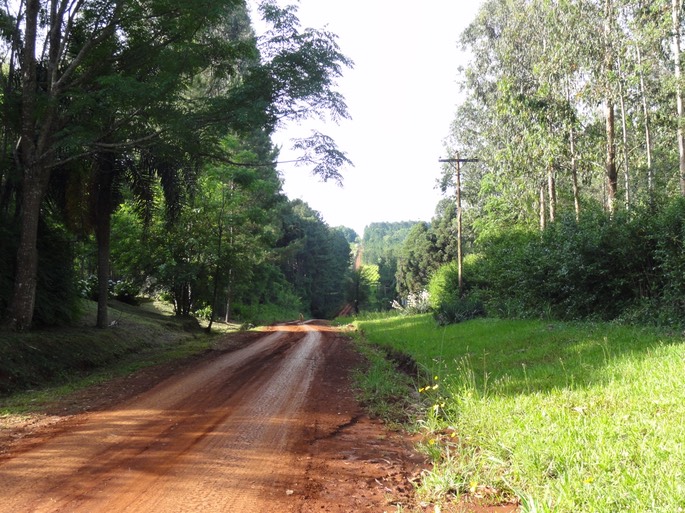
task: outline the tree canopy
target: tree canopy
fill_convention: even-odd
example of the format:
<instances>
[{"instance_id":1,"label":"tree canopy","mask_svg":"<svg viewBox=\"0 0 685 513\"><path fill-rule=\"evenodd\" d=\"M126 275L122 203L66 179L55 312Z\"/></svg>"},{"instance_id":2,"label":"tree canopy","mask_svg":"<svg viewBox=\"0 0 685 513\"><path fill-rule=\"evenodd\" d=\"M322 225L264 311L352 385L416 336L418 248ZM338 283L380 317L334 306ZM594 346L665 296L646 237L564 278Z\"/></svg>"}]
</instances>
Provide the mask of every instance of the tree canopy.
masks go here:
<instances>
[{"instance_id":1,"label":"tree canopy","mask_svg":"<svg viewBox=\"0 0 685 513\"><path fill-rule=\"evenodd\" d=\"M461 167L462 197L467 235L466 283L465 297L485 301L489 314L642 320L684 324L685 311L671 291L681 288L682 276L672 274L680 259L672 249L683 242L673 229L681 221L685 151L683 133L682 2L627 0L486 0L459 42L470 58L461 75L462 95L446 145L451 153L478 159ZM439 255L426 225L413 233L413 248L408 248L402 287L408 291L410 282L424 284L424 275L435 275L435 262L425 255ZM452 194L454 190L454 167L445 166L441 187Z\"/></svg>"},{"instance_id":2,"label":"tree canopy","mask_svg":"<svg viewBox=\"0 0 685 513\"><path fill-rule=\"evenodd\" d=\"M124 272L134 283L153 276L171 292L180 315L192 312L202 287L238 290L234 280L243 259L278 270L278 264L259 254L268 253L279 238L275 212L284 201L275 169L277 154L268 137L282 122L326 115L335 121L348 116L344 99L336 89L336 81L352 63L339 49L335 35L326 30L301 28L295 6L282 8L270 0L260 3L259 13L270 28L263 37L255 37L243 0L189 1L170 8L167 1L87 0L79 2L28 0L0 7L2 63L0 70L3 144L0 171L0 207L4 262L0 290L0 308L8 325L18 330L30 328L36 312L43 309L36 299L60 297L44 283L41 250L46 231L87 239L93 233L97 244L97 267L102 315L97 324L106 325L106 298L112 275ZM327 135L316 133L295 143L304 164L323 180L341 181L340 169L351 162ZM160 244L154 259L135 262L118 249L121 225L112 215L137 216L146 244ZM110 252L128 262L110 261ZM71 257L67 251L63 256L66 268Z\"/></svg>"}]
</instances>

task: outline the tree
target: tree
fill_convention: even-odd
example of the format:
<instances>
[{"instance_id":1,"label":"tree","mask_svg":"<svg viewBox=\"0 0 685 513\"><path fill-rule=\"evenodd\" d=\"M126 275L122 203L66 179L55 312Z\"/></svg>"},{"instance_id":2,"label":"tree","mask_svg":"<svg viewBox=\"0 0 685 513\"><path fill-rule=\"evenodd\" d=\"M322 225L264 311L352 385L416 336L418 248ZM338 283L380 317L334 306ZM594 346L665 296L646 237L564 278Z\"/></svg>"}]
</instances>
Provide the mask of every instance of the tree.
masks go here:
<instances>
[{"instance_id":1,"label":"tree","mask_svg":"<svg viewBox=\"0 0 685 513\"><path fill-rule=\"evenodd\" d=\"M361 310L366 308L372 304L374 288L378 288L379 276L377 266L371 266L363 265L351 272L351 276L347 298L348 303L354 304L354 313L359 314Z\"/></svg>"},{"instance_id":2,"label":"tree","mask_svg":"<svg viewBox=\"0 0 685 513\"><path fill-rule=\"evenodd\" d=\"M351 228L343 226L333 228L340 232L344 236L348 243L352 244L358 241L359 235Z\"/></svg>"},{"instance_id":3,"label":"tree","mask_svg":"<svg viewBox=\"0 0 685 513\"><path fill-rule=\"evenodd\" d=\"M111 66L112 61L131 63L134 57L149 66L144 70L154 77L154 69L143 57L152 54L167 74L172 60L163 61L163 57L170 57L168 50L173 47L188 47L198 29L218 19L234 1L215 2L210 9L202 2L187 2L177 9L167 10L161 1L151 0L141 3L128 3L112 0L79 2L27 0L24 11L20 10L14 19L23 20L24 36L20 59L16 57L16 66L22 70L21 100L20 160L22 168L21 233L17 258L17 268L14 291L8 310L8 323L17 330L30 327L35 297L35 281L37 257L36 246L37 226L40 208L53 168L75 159L98 153L112 146L107 137L116 125L100 125L99 130L89 131L80 123L72 124L97 97L97 90L107 89L108 77L117 77L116 66ZM178 78L161 91L152 88L148 90L166 97L167 106L172 104L180 85L197 67L197 60L188 68L178 67L181 62L190 62L176 59L174 65ZM149 105L149 109L136 113L137 119L143 119L155 111L162 112L159 95ZM134 86L135 73L122 77ZM144 135L150 139L159 135L158 128ZM125 118L129 126L136 126L135 119ZM143 99L139 94L134 96L140 106Z\"/></svg>"},{"instance_id":4,"label":"tree","mask_svg":"<svg viewBox=\"0 0 685 513\"><path fill-rule=\"evenodd\" d=\"M293 200L282 215L283 221L283 229L281 238L277 243L281 257L281 268L287 280L294 285L296 292L308 306L312 316L324 318L331 317L338 311L345 301L347 280L351 262L351 255L348 242L340 232L329 228L322 220L319 213L313 210L305 203L300 200Z\"/></svg>"},{"instance_id":5,"label":"tree","mask_svg":"<svg viewBox=\"0 0 685 513\"><path fill-rule=\"evenodd\" d=\"M401 222L377 222L371 223L365 228L362 243L362 263L370 265L377 265L381 259L395 259L408 235L416 221L405 221Z\"/></svg>"},{"instance_id":6,"label":"tree","mask_svg":"<svg viewBox=\"0 0 685 513\"><path fill-rule=\"evenodd\" d=\"M419 293L427 286L430 276L438 267L432 257L436 252L435 240L428 223L420 222L413 227L405 241L398 259L397 272L397 288L400 296Z\"/></svg>"},{"instance_id":7,"label":"tree","mask_svg":"<svg viewBox=\"0 0 685 513\"><path fill-rule=\"evenodd\" d=\"M332 33L310 30L300 32L294 8L280 9L269 1L260 6L266 19L275 25L269 36L260 43L261 61L254 39L239 28L246 19L244 5L236 0L223 0L208 7L205 2L188 2L170 11L163 0L148 0L138 3L90 0L71 5L67 2L30 0L16 18L25 22L21 60L15 55L11 64L22 69L21 107L22 225L14 290L6 321L17 330L30 326L35 296L37 218L52 170L78 159L91 157L100 163L131 159L131 155L152 155L156 172L164 185L180 183L179 177L191 178L203 159L226 159L218 144L229 128L243 134L261 130L268 134L282 121L330 112L335 119L347 116L344 100L334 89L335 79L351 62L340 53ZM295 144L303 151L303 161L314 164L314 172L325 179L340 180L339 167L350 162L331 139L320 133ZM113 209L110 175L117 166L106 166L98 180L98 238L102 252L100 260L103 282L107 272L108 217ZM106 305L102 305L99 324L106 322ZM39 62L38 55L48 56Z\"/></svg>"}]
</instances>

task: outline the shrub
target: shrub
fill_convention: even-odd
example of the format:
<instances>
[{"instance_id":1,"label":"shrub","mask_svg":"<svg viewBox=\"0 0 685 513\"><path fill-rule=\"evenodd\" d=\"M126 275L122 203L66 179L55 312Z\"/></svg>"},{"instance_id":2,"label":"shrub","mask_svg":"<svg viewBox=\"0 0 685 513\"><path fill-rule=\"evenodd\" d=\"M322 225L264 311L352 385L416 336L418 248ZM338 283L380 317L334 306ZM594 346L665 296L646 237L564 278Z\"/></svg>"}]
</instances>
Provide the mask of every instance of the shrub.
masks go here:
<instances>
[{"instance_id":1,"label":"shrub","mask_svg":"<svg viewBox=\"0 0 685 513\"><path fill-rule=\"evenodd\" d=\"M415 294L410 292L403 304L401 304L397 301L393 301L392 308L399 311L405 315L412 315L425 313L429 312L431 308L430 301L430 294L425 290Z\"/></svg>"},{"instance_id":2,"label":"shrub","mask_svg":"<svg viewBox=\"0 0 685 513\"><path fill-rule=\"evenodd\" d=\"M205 307L198 309L194 312L194 316L199 319L203 320L208 321L211 319L212 313L212 307L209 305L205 306Z\"/></svg>"},{"instance_id":3,"label":"shrub","mask_svg":"<svg viewBox=\"0 0 685 513\"><path fill-rule=\"evenodd\" d=\"M79 294L82 298L89 299L93 301L97 301L98 297L98 286L97 275L91 274L86 277L79 280L78 285Z\"/></svg>"},{"instance_id":4,"label":"shrub","mask_svg":"<svg viewBox=\"0 0 685 513\"><path fill-rule=\"evenodd\" d=\"M434 316L439 325L453 324L469 320L486 315L485 305L476 294L471 294L464 297L455 297L441 303L439 307L434 310Z\"/></svg>"},{"instance_id":5,"label":"shrub","mask_svg":"<svg viewBox=\"0 0 685 513\"><path fill-rule=\"evenodd\" d=\"M139 290L137 286L132 281L125 279L114 282L110 282L110 294L116 299L125 303L135 305L137 304L137 297Z\"/></svg>"},{"instance_id":6,"label":"shrub","mask_svg":"<svg viewBox=\"0 0 685 513\"><path fill-rule=\"evenodd\" d=\"M433 274L428 285L428 290L430 297L430 301L431 307L435 310L439 310L442 305L459 297L459 290L458 267L457 262L451 262L442 266Z\"/></svg>"},{"instance_id":7,"label":"shrub","mask_svg":"<svg viewBox=\"0 0 685 513\"><path fill-rule=\"evenodd\" d=\"M685 325L685 199L679 198L657 210L633 208L630 212L621 211L610 216L600 208L587 207L578 223L572 215L562 216L542 233L536 230L509 230L481 238L478 244L479 258L477 267L466 267L465 276L471 277L470 286L480 289L478 295L484 302L490 314L512 317L547 317L568 320L584 319L644 322L675 327ZM465 291L469 291L469 280L465 280Z\"/></svg>"}]
</instances>

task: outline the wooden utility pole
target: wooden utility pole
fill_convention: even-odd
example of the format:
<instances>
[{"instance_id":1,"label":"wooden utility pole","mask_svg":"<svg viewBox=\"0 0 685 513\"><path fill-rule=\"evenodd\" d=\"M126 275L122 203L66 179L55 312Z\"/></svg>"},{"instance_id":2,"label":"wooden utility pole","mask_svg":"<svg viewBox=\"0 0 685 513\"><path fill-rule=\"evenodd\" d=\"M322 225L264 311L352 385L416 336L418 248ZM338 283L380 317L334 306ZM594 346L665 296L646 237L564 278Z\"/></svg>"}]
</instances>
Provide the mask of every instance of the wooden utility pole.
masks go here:
<instances>
[{"instance_id":1,"label":"wooden utility pole","mask_svg":"<svg viewBox=\"0 0 685 513\"><path fill-rule=\"evenodd\" d=\"M463 264L462 241L462 213L461 190L461 164L469 162L478 162L478 159L472 159L460 158L458 152L455 158L439 159L439 162L456 164L456 192L457 214L457 252L458 274L458 280L460 298L463 291Z\"/></svg>"}]
</instances>

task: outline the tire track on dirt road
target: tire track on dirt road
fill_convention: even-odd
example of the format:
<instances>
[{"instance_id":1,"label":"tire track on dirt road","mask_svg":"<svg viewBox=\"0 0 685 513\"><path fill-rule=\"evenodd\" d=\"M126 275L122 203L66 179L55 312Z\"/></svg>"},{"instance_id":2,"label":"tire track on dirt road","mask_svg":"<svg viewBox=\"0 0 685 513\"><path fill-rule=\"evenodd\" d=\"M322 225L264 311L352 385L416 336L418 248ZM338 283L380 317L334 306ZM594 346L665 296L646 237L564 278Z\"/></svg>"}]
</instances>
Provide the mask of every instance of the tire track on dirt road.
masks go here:
<instances>
[{"instance_id":1,"label":"tire track on dirt road","mask_svg":"<svg viewBox=\"0 0 685 513\"><path fill-rule=\"evenodd\" d=\"M80 416L64 424L49 439L26 450L10 454L0 462L0 513L25 513L173 512L182 513L242 511L286 511L294 507L288 496L289 486L304 474L304 465L293 448L306 428L301 409L323 358L323 335L316 327L303 325L283 328L238 351L224 354L161 383L144 394L113 409Z\"/></svg>"}]
</instances>

